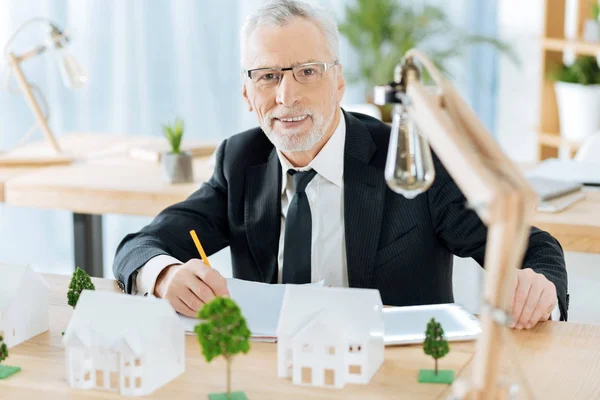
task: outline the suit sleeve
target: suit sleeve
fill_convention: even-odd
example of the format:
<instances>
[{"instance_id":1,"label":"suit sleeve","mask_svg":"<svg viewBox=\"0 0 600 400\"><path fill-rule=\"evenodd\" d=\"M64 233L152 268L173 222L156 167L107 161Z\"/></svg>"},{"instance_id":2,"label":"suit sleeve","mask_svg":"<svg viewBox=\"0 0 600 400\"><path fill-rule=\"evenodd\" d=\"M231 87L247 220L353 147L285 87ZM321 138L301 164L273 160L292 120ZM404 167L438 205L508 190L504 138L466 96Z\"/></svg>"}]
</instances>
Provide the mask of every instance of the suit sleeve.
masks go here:
<instances>
[{"instance_id":1,"label":"suit sleeve","mask_svg":"<svg viewBox=\"0 0 600 400\"><path fill-rule=\"evenodd\" d=\"M227 184L223 169L223 162L227 140L216 150L215 165L212 177L184 201L170 206L157 215L151 223L136 233L129 234L122 240L117 249L113 267L114 274L126 292L131 293L136 272L152 258L161 255L168 255L184 262L199 256L189 233L192 228L196 231L206 253L210 255L229 245L229 236L227 210Z\"/></svg>"},{"instance_id":2,"label":"suit sleeve","mask_svg":"<svg viewBox=\"0 0 600 400\"><path fill-rule=\"evenodd\" d=\"M466 207L466 199L435 154L434 161L436 173L434 184L427 192L430 214L437 235L440 239L451 252L460 257L471 257L483 266L487 233L487 228L476 213ZM522 268L530 268L537 272L542 274L555 285L561 314L561 320L566 320L568 309L567 275L563 250L558 241L548 233L532 226Z\"/></svg>"}]
</instances>

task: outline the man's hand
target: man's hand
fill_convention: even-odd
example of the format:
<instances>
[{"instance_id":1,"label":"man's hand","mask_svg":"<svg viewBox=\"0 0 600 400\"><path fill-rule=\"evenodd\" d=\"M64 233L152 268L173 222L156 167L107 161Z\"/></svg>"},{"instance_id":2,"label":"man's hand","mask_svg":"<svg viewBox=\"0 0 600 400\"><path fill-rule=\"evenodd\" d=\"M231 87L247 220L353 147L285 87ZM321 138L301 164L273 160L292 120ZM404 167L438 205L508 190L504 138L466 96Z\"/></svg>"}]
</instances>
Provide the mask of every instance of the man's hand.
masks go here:
<instances>
[{"instance_id":1,"label":"man's hand","mask_svg":"<svg viewBox=\"0 0 600 400\"><path fill-rule=\"evenodd\" d=\"M226 279L216 270L207 266L200 259L193 259L182 265L173 265L166 268L160 273L155 284L154 295L167 300L177 312L190 317L196 317L198 311L204 303L209 302L217 296L229 296Z\"/></svg>"},{"instance_id":2,"label":"man's hand","mask_svg":"<svg viewBox=\"0 0 600 400\"><path fill-rule=\"evenodd\" d=\"M516 279L511 290L506 294L512 297L512 313L513 323L510 327L515 327L520 330L524 328L529 329L536 325L540 321L545 321L549 319L554 308L557 302L557 295L555 285L543 275L535 272L529 268L517 270Z\"/></svg>"}]
</instances>

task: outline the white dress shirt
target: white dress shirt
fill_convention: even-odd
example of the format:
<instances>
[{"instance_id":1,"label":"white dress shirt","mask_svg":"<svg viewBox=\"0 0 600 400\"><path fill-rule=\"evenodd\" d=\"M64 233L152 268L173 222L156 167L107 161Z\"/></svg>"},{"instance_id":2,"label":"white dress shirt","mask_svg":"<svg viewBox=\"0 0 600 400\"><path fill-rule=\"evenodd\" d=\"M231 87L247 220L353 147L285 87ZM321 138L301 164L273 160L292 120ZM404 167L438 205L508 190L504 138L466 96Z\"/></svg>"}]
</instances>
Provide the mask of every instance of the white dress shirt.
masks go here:
<instances>
[{"instance_id":1,"label":"white dress shirt","mask_svg":"<svg viewBox=\"0 0 600 400\"><path fill-rule=\"evenodd\" d=\"M295 193L293 189L293 177L286 172L291 169L302 171L314 169L317 173L306 187L305 191L310 207L312 224L311 247L311 282L323 281L326 286L348 287L348 281L344 225L343 186L344 153L346 126L343 114L340 111L340 120L333 134L321 150L308 166L300 168L293 167L284 155L277 149L277 153L282 167L281 226L278 257L278 265L279 269L278 282L282 283L283 258L285 234L285 226L288 207Z\"/></svg>"}]
</instances>

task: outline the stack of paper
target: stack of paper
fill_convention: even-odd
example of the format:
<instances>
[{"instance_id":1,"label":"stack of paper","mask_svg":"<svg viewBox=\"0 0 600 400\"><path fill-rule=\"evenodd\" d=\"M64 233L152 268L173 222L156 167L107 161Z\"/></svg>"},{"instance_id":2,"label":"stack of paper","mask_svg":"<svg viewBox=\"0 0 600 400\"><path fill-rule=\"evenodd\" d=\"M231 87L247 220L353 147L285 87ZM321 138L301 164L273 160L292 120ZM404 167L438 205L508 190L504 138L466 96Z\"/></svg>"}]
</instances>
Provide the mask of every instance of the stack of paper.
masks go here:
<instances>
[{"instance_id":1,"label":"stack of paper","mask_svg":"<svg viewBox=\"0 0 600 400\"><path fill-rule=\"evenodd\" d=\"M573 160L548 159L538 165L534 170L527 174L528 177L535 177L583 184L585 185L596 186L600 185L600 163L584 162Z\"/></svg>"},{"instance_id":2,"label":"stack of paper","mask_svg":"<svg viewBox=\"0 0 600 400\"><path fill-rule=\"evenodd\" d=\"M236 279L228 279L228 289L232 298L239 306L246 320L252 335L252 339L256 341L265 341L272 342L276 341L276 333L286 285L282 284L268 284ZM186 333L193 333L194 326L198 324L198 320L180 315L185 327Z\"/></svg>"}]
</instances>

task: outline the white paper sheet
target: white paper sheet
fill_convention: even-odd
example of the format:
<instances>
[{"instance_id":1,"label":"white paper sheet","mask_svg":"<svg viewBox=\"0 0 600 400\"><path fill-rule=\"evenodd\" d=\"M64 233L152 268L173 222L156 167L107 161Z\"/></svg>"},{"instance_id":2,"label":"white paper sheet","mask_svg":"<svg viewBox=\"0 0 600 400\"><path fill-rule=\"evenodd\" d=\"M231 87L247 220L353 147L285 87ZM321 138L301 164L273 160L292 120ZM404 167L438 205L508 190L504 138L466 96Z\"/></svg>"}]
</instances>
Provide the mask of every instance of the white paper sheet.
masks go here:
<instances>
[{"instance_id":1,"label":"white paper sheet","mask_svg":"<svg viewBox=\"0 0 600 400\"><path fill-rule=\"evenodd\" d=\"M254 341L275 341L277 328L286 286L285 284L267 284L231 278L226 280L228 281L228 289L232 298L239 306L250 330ZM185 327L186 333L193 334L194 328L198 323L197 319L179 315ZM311 285L323 286L323 281Z\"/></svg>"}]
</instances>

